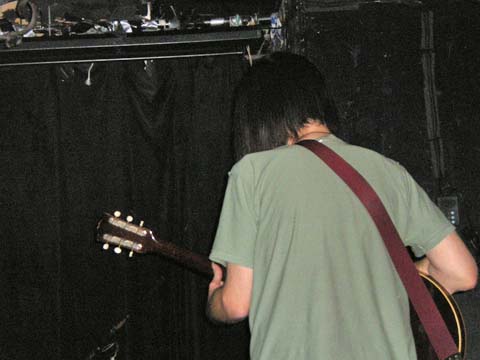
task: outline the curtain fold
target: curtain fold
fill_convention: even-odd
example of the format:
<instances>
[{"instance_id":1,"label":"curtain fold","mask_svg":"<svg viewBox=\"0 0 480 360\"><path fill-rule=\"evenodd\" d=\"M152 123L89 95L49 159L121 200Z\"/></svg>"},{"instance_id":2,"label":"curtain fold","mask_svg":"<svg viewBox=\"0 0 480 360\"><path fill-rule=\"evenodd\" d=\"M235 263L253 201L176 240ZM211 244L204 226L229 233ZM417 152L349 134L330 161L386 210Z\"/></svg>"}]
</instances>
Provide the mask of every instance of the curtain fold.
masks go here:
<instances>
[{"instance_id":1,"label":"curtain fold","mask_svg":"<svg viewBox=\"0 0 480 360\"><path fill-rule=\"evenodd\" d=\"M208 280L158 256L126 256L103 250L95 240L95 227L103 212L119 210L124 214L132 214L137 222L142 220L162 238L206 256L211 246L227 179L226 175L232 164L230 106L233 89L246 65L238 56L113 63L80 64L1 69L0 97L2 106L0 142L0 206L2 243L0 284L5 294L0 299L2 330L0 348L0 359L86 359L96 347L111 342L109 334L112 327L128 316L126 324L116 333L120 349L117 359L248 359L248 329L246 323L231 327L216 327L205 320L204 309ZM90 70L91 86L85 85Z\"/></svg>"}]
</instances>

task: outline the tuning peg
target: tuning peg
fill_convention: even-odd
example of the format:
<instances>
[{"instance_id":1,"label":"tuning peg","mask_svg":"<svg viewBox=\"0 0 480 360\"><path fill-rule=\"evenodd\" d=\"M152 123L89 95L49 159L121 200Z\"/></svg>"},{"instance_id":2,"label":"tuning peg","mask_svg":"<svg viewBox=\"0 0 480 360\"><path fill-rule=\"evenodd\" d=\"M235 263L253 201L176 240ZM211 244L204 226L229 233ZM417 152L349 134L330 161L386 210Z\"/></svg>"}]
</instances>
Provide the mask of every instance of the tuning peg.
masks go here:
<instances>
[{"instance_id":1,"label":"tuning peg","mask_svg":"<svg viewBox=\"0 0 480 360\"><path fill-rule=\"evenodd\" d=\"M141 222L140 220L139 226L142 227L143 227L144 223L143 219Z\"/></svg>"},{"instance_id":2,"label":"tuning peg","mask_svg":"<svg viewBox=\"0 0 480 360\"><path fill-rule=\"evenodd\" d=\"M114 251L116 254L120 254L122 251L123 250L119 247L116 247L115 246Z\"/></svg>"},{"instance_id":3,"label":"tuning peg","mask_svg":"<svg viewBox=\"0 0 480 360\"><path fill-rule=\"evenodd\" d=\"M129 253L129 256L130 258L133 257L134 252L133 251L132 249Z\"/></svg>"},{"instance_id":4,"label":"tuning peg","mask_svg":"<svg viewBox=\"0 0 480 360\"><path fill-rule=\"evenodd\" d=\"M109 248L110 247L108 243L104 243L103 246L103 250L108 250Z\"/></svg>"},{"instance_id":5,"label":"tuning peg","mask_svg":"<svg viewBox=\"0 0 480 360\"><path fill-rule=\"evenodd\" d=\"M126 221L130 223L133 221L133 217L129 215L129 216L126 217Z\"/></svg>"},{"instance_id":6,"label":"tuning peg","mask_svg":"<svg viewBox=\"0 0 480 360\"><path fill-rule=\"evenodd\" d=\"M119 217L121 216L121 212L117 210L118 211L115 211L113 215L118 218Z\"/></svg>"}]
</instances>

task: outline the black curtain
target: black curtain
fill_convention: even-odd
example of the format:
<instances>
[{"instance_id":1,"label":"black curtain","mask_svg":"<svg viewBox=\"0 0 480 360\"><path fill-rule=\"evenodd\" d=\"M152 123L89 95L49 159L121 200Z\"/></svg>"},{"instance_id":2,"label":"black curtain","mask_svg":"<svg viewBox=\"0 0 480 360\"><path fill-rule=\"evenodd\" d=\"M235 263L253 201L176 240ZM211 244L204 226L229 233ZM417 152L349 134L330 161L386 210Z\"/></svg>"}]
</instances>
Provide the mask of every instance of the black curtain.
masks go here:
<instances>
[{"instance_id":1,"label":"black curtain","mask_svg":"<svg viewBox=\"0 0 480 360\"><path fill-rule=\"evenodd\" d=\"M95 241L95 225L104 212L120 211L134 216L136 222L143 220L159 237L207 256L213 239L229 168L233 165L231 142L231 99L234 87L246 66L239 56L211 57L147 61L4 68L0 70L1 85L0 180L0 232L2 239L0 287L1 359L86 359L96 347L108 344L110 330L124 319L128 319L115 335L121 348L116 359L248 359L248 327L245 322L232 327L221 327L210 324L203 314L208 280L158 256L146 255L132 257L103 250L101 244Z\"/></svg>"}]
</instances>

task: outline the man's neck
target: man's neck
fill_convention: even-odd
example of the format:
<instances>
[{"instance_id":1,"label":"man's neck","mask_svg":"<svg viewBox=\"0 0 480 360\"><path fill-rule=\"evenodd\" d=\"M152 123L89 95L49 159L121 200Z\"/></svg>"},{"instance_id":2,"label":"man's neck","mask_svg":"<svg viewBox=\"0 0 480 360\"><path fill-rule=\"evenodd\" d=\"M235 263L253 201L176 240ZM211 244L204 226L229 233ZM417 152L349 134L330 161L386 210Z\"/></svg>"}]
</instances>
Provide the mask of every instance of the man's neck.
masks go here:
<instances>
[{"instance_id":1,"label":"man's neck","mask_svg":"<svg viewBox=\"0 0 480 360\"><path fill-rule=\"evenodd\" d=\"M331 133L326 125L315 122L308 123L297 132L297 136L293 138L293 136L288 139L288 145L292 145L301 140L316 139L327 136Z\"/></svg>"}]
</instances>

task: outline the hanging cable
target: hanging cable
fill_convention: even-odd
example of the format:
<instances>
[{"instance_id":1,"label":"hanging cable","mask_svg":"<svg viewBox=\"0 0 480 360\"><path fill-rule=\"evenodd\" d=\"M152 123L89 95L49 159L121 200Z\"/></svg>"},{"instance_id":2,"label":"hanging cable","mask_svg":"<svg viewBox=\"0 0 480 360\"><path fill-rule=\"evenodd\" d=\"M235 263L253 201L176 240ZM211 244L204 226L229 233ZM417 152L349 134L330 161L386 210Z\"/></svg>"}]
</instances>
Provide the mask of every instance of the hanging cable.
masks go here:
<instances>
[{"instance_id":1,"label":"hanging cable","mask_svg":"<svg viewBox=\"0 0 480 360\"><path fill-rule=\"evenodd\" d=\"M87 86L91 86L92 85L91 76L91 71L94 65L94 63L92 62L88 70L88 73L87 78L85 82L85 83Z\"/></svg>"},{"instance_id":2,"label":"hanging cable","mask_svg":"<svg viewBox=\"0 0 480 360\"><path fill-rule=\"evenodd\" d=\"M422 34L421 44L422 56L422 62L424 78L424 95L428 138L431 156L433 176L435 181L435 197L438 196L441 190L441 182L445 176L444 156L443 145L443 140L441 136L438 108L437 93L435 81L435 58L434 45L433 12L430 10L422 12L421 16Z\"/></svg>"},{"instance_id":3,"label":"hanging cable","mask_svg":"<svg viewBox=\"0 0 480 360\"><path fill-rule=\"evenodd\" d=\"M248 44L246 47L247 55L247 56L249 63L250 67L254 66L253 65L253 59L251 53L250 47Z\"/></svg>"}]
</instances>

